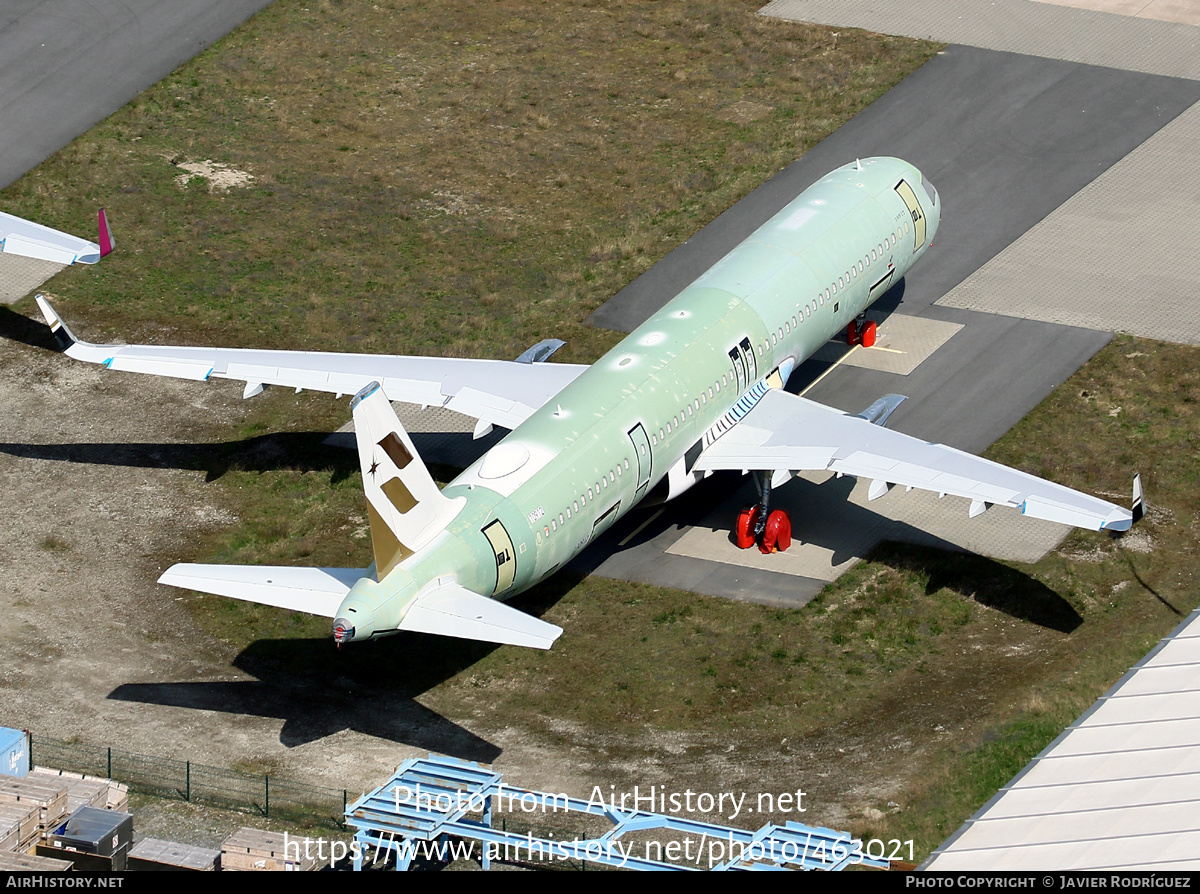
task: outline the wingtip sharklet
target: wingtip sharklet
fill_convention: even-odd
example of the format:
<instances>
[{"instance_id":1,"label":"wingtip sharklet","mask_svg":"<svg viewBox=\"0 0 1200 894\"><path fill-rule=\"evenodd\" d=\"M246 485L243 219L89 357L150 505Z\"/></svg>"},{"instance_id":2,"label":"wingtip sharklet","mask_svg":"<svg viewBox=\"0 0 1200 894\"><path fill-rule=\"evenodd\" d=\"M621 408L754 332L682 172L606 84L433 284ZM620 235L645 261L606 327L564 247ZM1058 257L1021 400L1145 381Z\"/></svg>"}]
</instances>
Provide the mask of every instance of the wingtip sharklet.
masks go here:
<instances>
[{"instance_id":1,"label":"wingtip sharklet","mask_svg":"<svg viewBox=\"0 0 1200 894\"><path fill-rule=\"evenodd\" d=\"M103 207L98 210L98 237L100 252L100 259L111 253L116 247L115 241L112 235L106 211Z\"/></svg>"},{"instance_id":2,"label":"wingtip sharklet","mask_svg":"<svg viewBox=\"0 0 1200 894\"><path fill-rule=\"evenodd\" d=\"M58 348L65 353L78 341L76 337L43 295L39 292L35 297L35 301L40 309Z\"/></svg>"}]
</instances>

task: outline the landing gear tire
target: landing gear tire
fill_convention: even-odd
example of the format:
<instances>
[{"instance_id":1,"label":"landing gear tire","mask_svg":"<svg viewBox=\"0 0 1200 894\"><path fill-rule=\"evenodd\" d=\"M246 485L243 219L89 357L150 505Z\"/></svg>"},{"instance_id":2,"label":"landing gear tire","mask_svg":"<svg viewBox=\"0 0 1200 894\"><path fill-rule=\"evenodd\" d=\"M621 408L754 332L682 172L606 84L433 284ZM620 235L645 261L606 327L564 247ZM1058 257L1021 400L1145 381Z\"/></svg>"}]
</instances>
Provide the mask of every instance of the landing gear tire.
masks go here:
<instances>
[{"instance_id":1,"label":"landing gear tire","mask_svg":"<svg viewBox=\"0 0 1200 894\"><path fill-rule=\"evenodd\" d=\"M862 328L860 339L862 346L867 347L872 347L875 345L877 336L877 323L872 320L866 322Z\"/></svg>"},{"instance_id":2,"label":"landing gear tire","mask_svg":"<svg viewBox=\"0 0 1200 894\"><path fill-rule=\"evenodd\" d=\"M859 329L857 321L852 321L847 325L846 336L846 341L849 346L856 346L859 342Z\"/></svg>"},{"instance_id":3,"label":"landing gear tire","mask_svg":"<svg viewBox=\"0 0 1200 894\"><path fill-rule=\"evenodd\" d=\"M756 537L756 529L759 513L758 506L743 508L737 518L735 529L736 545L742 549L747 549L755 545Z\"/></svg>"},{"instance_id":4,"label":"landing gear tire","mask_svg":"<svg viewBox=\"0 0 1200 894\"><path fill-rule=\"evenodd\" d=\"M791 529L790 518L784 510L774 510L769 514L759 547L761 552L765 554L786 551L791 544Z\"/></svg>"}]
</instances>

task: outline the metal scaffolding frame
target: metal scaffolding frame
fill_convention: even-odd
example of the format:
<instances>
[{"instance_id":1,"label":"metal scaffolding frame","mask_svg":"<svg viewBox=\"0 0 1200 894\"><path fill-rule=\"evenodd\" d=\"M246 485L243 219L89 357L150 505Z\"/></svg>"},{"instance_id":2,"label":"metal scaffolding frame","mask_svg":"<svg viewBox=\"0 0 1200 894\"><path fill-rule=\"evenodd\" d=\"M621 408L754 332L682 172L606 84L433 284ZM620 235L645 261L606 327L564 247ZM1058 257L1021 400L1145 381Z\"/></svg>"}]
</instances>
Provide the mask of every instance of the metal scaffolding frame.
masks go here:
<instances>
[{"instance_id":1,"label":"metal scaffolding frame","mask_svg":"<svg viewBox=\"0 0 1200 894\"><path fill-rule=\"evenodd\" d=\"M638 809L627 810L598 799L586 801L564 795L505 786L500 773L476 763L433 754L404 762L385 784L355 801L345 811L346 824L354 830L354 870L362 870L364 858L395 858L397 870L407 870L416 858L443 860L468 854L480 859L485 871L493 860L591 863L634 870L723 871L840 870L855 864L888 869L889 861L867 856L849 833L797 823L769 824L752 831ZM493 825L506 803L511 813L551 812L560 816L587 815L606 818L612 827L598 838L566 839L510 831ZM671 841L640 840L642 854L633 853L639 842L625 837L654 830L671 834ZM467 843L456 849L451 844L456 840Z\"/></svg>"}]
</instances>

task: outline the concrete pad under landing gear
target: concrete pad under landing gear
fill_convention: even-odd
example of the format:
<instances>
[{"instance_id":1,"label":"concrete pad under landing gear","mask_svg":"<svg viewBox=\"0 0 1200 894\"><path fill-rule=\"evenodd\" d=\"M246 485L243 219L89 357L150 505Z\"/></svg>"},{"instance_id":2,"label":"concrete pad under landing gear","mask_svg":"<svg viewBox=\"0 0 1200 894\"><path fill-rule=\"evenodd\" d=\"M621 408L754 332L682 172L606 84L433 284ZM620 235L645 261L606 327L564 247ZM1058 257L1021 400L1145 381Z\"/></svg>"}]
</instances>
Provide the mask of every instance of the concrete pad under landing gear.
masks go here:
<instances>
[{"instance_id":1,"label":"concrete pad under landing gear","mask_svg":"<svg viewBox=\"0 0 1200 894\"><path fill-rule=\"evenodd\" d=\"M868 313L866 318L875 320L878 326L877 341L873 347L847 346L843 340L830 342L816 352L814 359L823 362L904 375L908 375L962 328L961 324L928 318L897 314L882 317Z\"/></svg>"},{"instance_id":2,"label":"concrete pad under landing gear","mask_svg":"<svg viewBox=\"0 0 1200 894\"><path fill-rule=\"evenodd\" d=\"M0 253L0 304L13 304L35 289L67 266L52 261L30 258L14 254Z\"/></svg>"},{"instance_id":3,"label":"concrete pad under landing gear","mask_svg":"<svg viewBox=\"0 0 1200 894\"><path fill-rule=\"evenodd\" d=\"M827 582L837 578L881 541L887 540L977 553L994 559L1032 563L1039 560L1062 541L1068 531L1064 526L1023 516L1016 510L997 506L976 519L967 519L968 500L896 487L882 497L867 504L869 481L823 473L806 473L772 492L771 507L787 510L792 522L793 544L787 552L764 555L756 548L742 550L735 545L731 532L739 508L756 502L750 484L710 514L701 525L688 530L665 551L670 554Z\"/></svg>"}]
</instances>

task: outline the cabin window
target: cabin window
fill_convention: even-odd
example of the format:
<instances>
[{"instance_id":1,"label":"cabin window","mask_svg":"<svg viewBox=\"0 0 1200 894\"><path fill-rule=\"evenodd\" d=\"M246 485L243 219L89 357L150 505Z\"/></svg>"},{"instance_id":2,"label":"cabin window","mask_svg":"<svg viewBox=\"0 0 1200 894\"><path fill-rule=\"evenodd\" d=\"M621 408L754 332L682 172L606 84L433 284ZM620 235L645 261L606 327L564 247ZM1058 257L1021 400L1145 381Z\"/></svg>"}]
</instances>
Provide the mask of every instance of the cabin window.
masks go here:
<instances>
[{"instance_id":1,"label":"cabin window","mask_svg":"<svg viewBox=\"0 0 1200 894\"><path fill-rule=\"evenodd\" d=\"M573 507L575 512L579 512L579 504L577 500L573 502Z\"/></svg>"},{"instance_id":2,"label":"cabin window","mask_svg":"<svg viewBox=\"0 0 1200 894\"><path fill-rule=\"evenodd\" d=\"M628 459L624 460L624 467L627 471L628 470L630 466Z\"/></svg>"},{"instance_id":3,"label":"cabin window","mask_svg":"<svg viewBox=\"0 0 1200 894\"><path fill-rule=\"evenodd\" d=\"M570 507L568 507L565 514L568 519L572 517L572 511Z\"/></svg>"},{"instance_id":4,"label":"cabin window","mask_svg":"<svg viewBox=\"0 0 1200 894\"><path fill-rule=\"evenodd\" d=\"M557 521L556 521L552 519L551 525L553 530L557 532Z\"/></svg>"},{"instance_id":5,"label":"cabin window","mask_svg":"<svg viewBox=\"0 0 1200 894\"><path fill-rule=\"evenodd\" d=\"M777 339L775 333L772 333L771 339L772 345L778 344L777 343Z\"/></svg>"},{"instance_id":6,"label":"cabin window","mask_svg":"<svg viewBox=\"0 0 1200 894\"><path fill-rule=\"evenodd\" d=\"M565 521L564 516L561 512L558 517L558 520L560 524L565 525Z\"/></svg>"}]
</instances>

